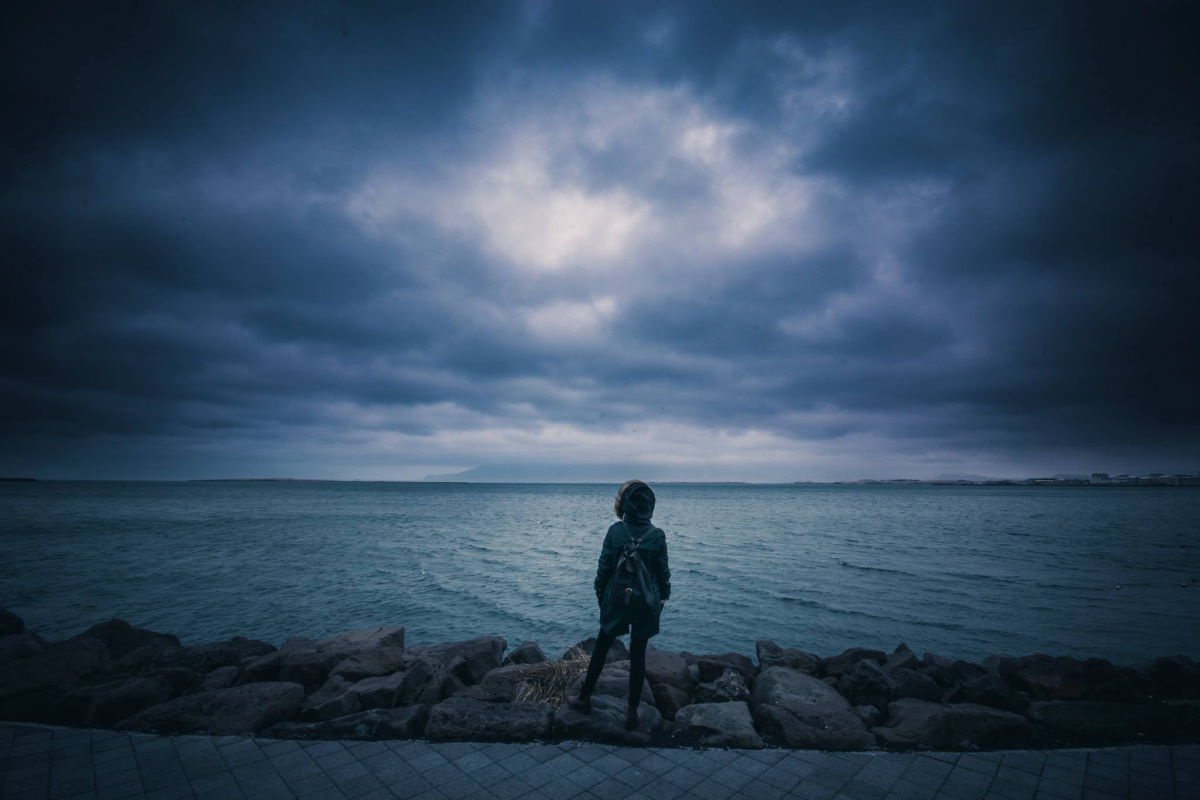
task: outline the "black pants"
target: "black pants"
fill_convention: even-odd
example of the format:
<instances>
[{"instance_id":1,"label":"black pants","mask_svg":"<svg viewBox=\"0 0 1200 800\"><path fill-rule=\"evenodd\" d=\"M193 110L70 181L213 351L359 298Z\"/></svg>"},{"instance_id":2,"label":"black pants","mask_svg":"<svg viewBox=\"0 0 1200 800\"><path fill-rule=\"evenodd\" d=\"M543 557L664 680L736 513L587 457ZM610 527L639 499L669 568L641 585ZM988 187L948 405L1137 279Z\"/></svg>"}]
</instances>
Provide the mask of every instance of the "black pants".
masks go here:
<instances>
[{"instance_id":1,"label":"black pants","mask_svg":"<svg viewBox=\"0 0 1200 800\"><path fill-rule=\"evenodd\" d=\"M632 629L629 648L631 665L630 669L629 708L637 708L640 702L645 676L645 660L648 637L641 635L636 624ZM605 662L608 651L617 636L608 634L601 628L594 646L582 691L589 696L596 685Z\"/></svg>"}]
</instances>

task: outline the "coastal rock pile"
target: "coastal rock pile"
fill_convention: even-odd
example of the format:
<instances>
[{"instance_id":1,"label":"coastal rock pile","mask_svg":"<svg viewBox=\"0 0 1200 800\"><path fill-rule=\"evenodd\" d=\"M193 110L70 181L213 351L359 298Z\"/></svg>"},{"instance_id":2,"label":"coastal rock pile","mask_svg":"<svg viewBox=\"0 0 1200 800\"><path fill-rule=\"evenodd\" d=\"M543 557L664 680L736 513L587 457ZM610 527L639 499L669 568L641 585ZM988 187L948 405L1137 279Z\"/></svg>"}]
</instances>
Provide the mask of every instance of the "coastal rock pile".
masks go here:
<instances>
[{"instance_id":1,"label":"coastal rock pile","mask_svg":"<svg viewBox=\"0 0 1200 800\"><path fill-rule=\"evenodd\" d=\"M827 658L763 640L756 644L757 663L741 653L695 654L649 648L637 730L624 730L630 664L624 647L612 647L593 696L591 714L579 714L561 701L566 693L578 690L594 640L585 640L553 661L532 641L508 651L506 639L490 636L426 646L407 646L403 626L387 625L322 639L290 638L279 647L246 638L184 646L177 637L110 619L66 640L46 642L16 616L0 608L0 719L166 733L258 734L277 738L426 738L444 740L510 741L579 738L626 744L673 744L754 748L776 746L833 750L1051 747L1200 741L1200 665L1183 655L1165 657L1130 666L1046 655L992 656L979 663L914 652L903 643L891 653L855 647Z\"/></svg>"}]
</instances>

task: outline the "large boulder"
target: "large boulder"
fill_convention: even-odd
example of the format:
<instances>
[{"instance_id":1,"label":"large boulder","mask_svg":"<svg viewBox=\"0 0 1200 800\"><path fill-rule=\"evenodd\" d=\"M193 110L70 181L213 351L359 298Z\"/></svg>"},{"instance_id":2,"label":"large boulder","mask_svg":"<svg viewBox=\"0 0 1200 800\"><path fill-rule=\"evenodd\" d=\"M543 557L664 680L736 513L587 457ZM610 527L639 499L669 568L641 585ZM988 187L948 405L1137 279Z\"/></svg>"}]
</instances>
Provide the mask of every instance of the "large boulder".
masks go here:
<instances>
[{"instance_id":1,"label":"large boulder","mask_svg":"<svg viewBox=\"0 0 1200 800\"><path fill-rule=\"evenodd\" d=\"M916 654L905 643L901 643L897 647L887 658L883 665L884 671L888 672L900 668L912 670L919 669L922 665L920 660Z\"/></svg>"},{"instance_id":2,"label":"large boulder","mask_svg":"<svg viewBox=\"0 0 1200 800\"><path fill-rule=\"evenodd\" d=\"M863 749L873 744L874 740L860 718L855 715L846 699L823 681L788 668L771 667L758 674L751 696L751 712L760 731L783 740L789 746L807 749L852 750Z\"/></svg>"},{"instance_id":3,"label":"large boulder","mask_svg":"<svg viewBox=\"0 0 1200 800\"><path fill-rule=\"evenodd\" d=\"M989 749L1029 746L1034 740L1034 732L1028 721L1021 715L976 704L945 704L912 699L901 699L888 704L888 725L872 728L882 744L898 748L928 747L935 748L954 748L975 747Z\"/></svg>"},{"instance_id":4,"label":"large boulder","mask_svg":"<svg viewBox=\"0 0 1200 800\"><path fill-rule=\"evenodd\" d=\"M105 671L109 664L108 649L102 642L92 639L73 639L47 644L42 651L0 664L0 719L42 722L55 722L54 701L67 685L77 680Z\"/></svg>"},{"instance_id":5,"label":"large boulder","mask_svg":"<svg viewBox=\"0 0 1200 800\"><path fill-rule=\"evenodd\" d=\"M630 673L628 667L628 662L616 662L612 665L604 667L593 690L593 695L602 695L624 699L628 699L629 693ZM577 694L584 682L586 675L582 673L574 678L568 690L569 694ZM643 680L643 686L641 696L641 701L649 701L653 696L652 688L648 681Z\"/></svg>"},{"instance_id":6,"label":"large boulder","mask_svg":"<svg viewBox=\"0 0 1200 800\"><path fill-rule=\"evenodd\" d=\"M720 678L727 669L733 669L741 675L747 686L752 685L757 671L752 661L744 655L736 653L725 653L721 654L700 656L696 663L701 682L712 682Z\"/></svg>"},{"instance_id":7,"label":"large boulder","mask_svg":"<svg viewBox=\"0 0 1200 800\"><path fill-rule=\"evenodd\" d=\"M35 634L27 632L0 636L0 664L26 657L44 651L46 644Z\"/></svg>"},{"instance_id":8,"label":"large boulder","mask_svg":"<svg viewBox=\"0 0 1200 800\"><path fill-rule=\"evenodd\" d=\"M166 733L208 733L217 735L253 733L295 716L304 697L304 688L299 684L287 682L262 682L179 697L136 713L118 724L119 729Z\"/></svg>"},{"instance_id":9,"label":"large boulder","mask_svg":"<svg viewBox=\"0 0 1200 800\"><path fill-rule=\"evenodd\" d=\"M21 618L15 614L4 608L0 608L0 636L5 636L24 633L26 632L26 628Z\"/></svg>"},{"instance_id":10,"label":"large boulder","mask_svg":"<svg viewBox=\"0 0 1200 800\"><path fill-rule=\"evenodd\" d=\"M950 703L975 703L1018 713L1024 713L1029 705L1028 695L1011 687L995 672L989 672L981 676L957 685L945 693L942 699ZM933 700L938 698L923 697L919 699Z\"/></svg>"},{"instance_id":11,"label":"large boulder","mask_svg":"<svg viewBox=\"0 0 1200 800\"><path fill-rule=\"evenodd\" d=\"M487 672L500 666L507 646L506 639L498 636L480 636L469 640L426 646L409 647L407 654L410 658L419 658L435 665L455 664L452 673L466 685L478 683Z\"/></svg>"},{"instance_id":12,"label":"large boulder","mask_svg":"<svg viewBox=\"0 0 1200 800\"><path fill-rule=\"evenodd\" d=\"M621 639L614 640L607 653L605 659L606 665L615 661L629 660L629 651ZM590 656L593 652L597 640L593 636L579 642L575 645L564 652L562 659L566 660L572 653L577 648Z\"/></svg>"},{"instance_id":13,"label":"large boulder","mask_svg":"<svg viewBox=\"0 0 1200 800\"><path fill-rule=\"evenodd\" d=\"M986 670L983 666L960 659L954 660L926 651L923 658L924 672L942 686L949 688L958 683L973 679L984 674Z\"/></svg>"},{"instance_id":14,"label":"large boulder","mask_svg":"<svg viewBox=\"0 0 1200 800\"><path fill-rule=\"evenodd\" d=\"M1064 700L1079 699L1121 700L1134 699L1137 695L1122 672L1105 659L1094 658L1083 661L1068 657L1035 654L1016 658L996 658L991 663L1002 678L1013 687L1027 692L1035 699L1043 700L1060 699Z\"/></svg>"},{"instance_id":15,"label":"large boulder","mask_svg":"<svg viewBox=\"0 0 1200 800\"><path fill-rule=\"evenodd\" d=\"M1142 676L1158 689L1161 696L1169 697L1192 698L1200 697L1200 665L1190 658L1183 655L1161 657L1135 665L1133 669L1138 675Z\"/></svg>"},{"instance_id":16,"label":"large boulder","mask_svg":"<svg viewBox=\"0 0 1200 800\"><path fill-rule=\"evenodd\" d=\"M336 675L350 681L357 681L368 678L386 676L403 668L405 660L405 649L395 647L384 647L355 654L340 661L330 670L330 675Z\"/></svg>"},{"instance_id":17,"label":"large boulder","mask_svg":"<svg viewBox=\"0 0 1200 800\"><path fill-rule=\"evenodd\" d=\"M141 665L142 671L167 668L179 668L188 669L202 675L224 666L239 666L246 660L273 652L276 648L268 643L242 637L236 637L227 640L175 648L162 640L147 641L124 656L125 666Z\"/></svg>"},{"instance_id":18,"label":"large boulder","mask_svg":"<svg viewBox=\"0 0 1200 800\"><path fill-rule=\"evenodd\" d=\"M887 659L887 654L882 651L855 647L848 649L837 655L822 659L820 663L821 673L825 676L838 678L852 671L859 662L864 659L870 659L882 665Z\"/></svg>"},{"instance_id":19,"label":"large boulder","mask_svg":"<svg viewBox=\"0 0 1200 800\"><path fill-rule=\"evenodd\" d=\"M405 630L403 626L389 625L345 632L324 640L289 640L280 649L284 651L280 661L279 676L281 680L296 682L310 688L320 685L335 666L356 655L380 649L405 650Z\"/></svg>"},{"instance_id":20,"label":"large boulder","mask_svg":"<svg viewBox=\"0 0 1200 800\"><path fill-rule=\"evenodd\" d=\"M673 686L685 692L689 692L693 684L687 661L680 655L674 652L648 647L646 653L646 677L651 685L665 684Z\"/></svg>"},{"instance_id":21,"label":"large boulder","mask_svg":"<svg viewBox=\"0 0 1200 800\"><path fill-rule=\"evenodd\" d=\"M654 706L646 702L640 703L638 725L632 732L624 729L627 706L627 700L607 695L594 695L591 699L591 714L583 714L570 708L567 704L560 705L554 715L554 730L565 738L590 740L619 744L650 744L650 732L662 727L662 716Z\"/></svg>"},{"instance_id":22,"label":"large boulder","mask_svg":"<svg viewBox=\"0 0 1200 800\"><path fill-rule=\"evenodd\" d=\"M278 681L284 652L280 650L275 651L261 656L248 658L242 661L239 682Z\"/></svg>"},{"instance_id":23,"label":"large boulder","mask_svg":"<svg viewBox=\"0 0 1200 800\"><path fill-rule=\"evenodd\" d=\"M774 642L769 640L757 640L756 645L756 655L758 659L760 671L772 667L787 667L806 674L815 675L819 673L821 660L818 656L802 650L782 648Z\"/></svg>"},{"instance_id":24,"label":"large boulder","mask_svg":"<svg viewBox=\"0 0 1200 800\"><path fill-rule=\"evenodd\" d=\"M1030 704L1027 714L1031 720L1056 734L1054 744L1072 744L1093 745L1148 741L1170 743L1195 740L1195 730L1200 729L1200 702L1193 700L1170 702L1136 703L1080 700L1076 701L1039 701Z\"/></svg>"},{"instance_id":25,"label":"large boulder","mask_svg":"<svg viewBox=\"0 0 1200 800\"><path fill-rule=\"evenodd\" d=\"M541 663L549 660L536 641L528 641L522 643L504 658L502 666L510 664L528 664Z\"/></svg>"},{"instance_id":26,"label":"large boulder","mask_svg":"<svg viewBox=\"0 0 1200 800\"><path fill-rule=\"evenodd\" d=\"M167 647L176 648L180 646L180 640L174 634L160 633L134 626L122 619L112 619L95 625L74 638L90 638L103 642L109 650L110 657L115 661L142 647L149 646L156 651Z\"/></svg>"},{"instance_id":27,"label":"large boulder","mask_svg":"<svg viewBox=\"0 0 1200 800\"><path fill-rule=\"evenodd\" d=\"M300 719L309 722L325 721L345 716L359 711L363 708L360 697L350 691L354 684L338 675L332 675L321 687L306 698L301 706Z\"/></svg>"},{"instance_id":28,"label":"large boulder","mask_svg":"<svg viewBox=\"0 0 1200 800\"><path fill-rule=\"evenodd\" d=\"M654 684L652 690L655 705L666 720L673 720L677 712L691 702L690 696L682 690L667 683Z\"/></svg>"},{"instance_id":29,"label":"large boulder","mask_svg":"<svg viewBox=\"0 0 1200 800\"><path fill-rule=\"evenodd\" d=\"M873 705L880 708L885 707L887 703L898 697L899 684L885 672L878 661L866 658L859 661L851 671L844 674L839 678L838 690L852 705Z\"/></svg>"},{"instance_id":30,"label":"large boulder","mask_svg":"<svg viewBox=\"0 0 1200 800\"><path fill-rule=\"evenodd\" d=\"M727 702L697 703L681 708L675 718L672 736L685 743L708 747L761 748L764 744L755 729L748 705L744 702Z\"/></svg>"},{"instance_id":31,"label":"large boulder","mask_svg":"<svg viewBox=\"0 0 1200 800\"><path fill-rule=\"evenodd\" d=\"M201 686L201 690L206 691L228 688L234 685L238 682L239 674L239 668L234 666L224 666L216 669L211 672L202 679Z\"/></svg>"},{"instance_id":32,"label":"large boulder","mask_svg":"<svg viewBox=\"0 0 1200 800\"><path fill-rule=\"evenodd\" d=\"M303 739L366 740L415 738L422 735L428 718L429 707L424 704L391 709L372 709L324 721L311 723L293 722L278 723L266 729L262 735L273 738L286 739Z\"/></svg>"},{"instance_id":33,"label":"large boulder","mask_svg":"<svg viewBox=\"0 0 1200 800\"><path fill-rule=\"evenodd\" d=\"M476 684L458 691L454 696L471 698L492 702L513 702L517 693L529 674L528 664L513 663L490 671Z\"/></svg>"},{"instance_id":34,"label":"large boulder","mask_svg":"<svg viewBox=\"0 0 1200 800\"><path fill-rule=\"evenodd\" d=\"M894 699L905 697L936 701L942 697L943 689L931 678L919 670L897 667L887 671L889 677L895 682Z\"/></svg>"},{"instance_id":35,"label":"large boulder","mask_svg":"<svg viewBox=\"0 0 1200 800\"><path fill-rule=\"evenodd\" d=\"M726 669L721 675L711 682L704 682L697 685L694 692L694 702L704 704L721 703L749 700L750 692L746 682L741 673L731 669Z\"/></svg>"},{"instance_id":36,"label":"large boulder","mask_svg":"<svg viewBox=\"0 0 1200 800\"><path fill-rule=\"evenodd\" d=\"M142 710L168 701L172 696L172 686L161 677L136 677L94 679L77 684L67 690L58 704L62 720L69 724L92 727L105 727L110 726Z\"/></svg>"},{"instance_id":37,"label":"large boulder","mask_svg":"<svg viewBox=\"0 0 1200 800\"><path fill-rule=\"evenodd\" d=\"M383 708L391 708L402 704L400 700L401 690L405 688L405 683L413 678L406 670L389 675L364 679L355 683L349 688L349 692L358 698L360 708L364 709Z\"/></svg>"},{"instance_id":38,"label":"large boulder","mask_svg":"<svg viewBox=\"0 0 1200 800\"><path fill-rule=\"evenodd\" d=\"M553 712L550 704L533 702L495 703L465 697L451 697L430 708L428 721L425 727L425 737L435 740L511 741L524 741L547 738L550 732Z\"/></svg>"}]
</instances>

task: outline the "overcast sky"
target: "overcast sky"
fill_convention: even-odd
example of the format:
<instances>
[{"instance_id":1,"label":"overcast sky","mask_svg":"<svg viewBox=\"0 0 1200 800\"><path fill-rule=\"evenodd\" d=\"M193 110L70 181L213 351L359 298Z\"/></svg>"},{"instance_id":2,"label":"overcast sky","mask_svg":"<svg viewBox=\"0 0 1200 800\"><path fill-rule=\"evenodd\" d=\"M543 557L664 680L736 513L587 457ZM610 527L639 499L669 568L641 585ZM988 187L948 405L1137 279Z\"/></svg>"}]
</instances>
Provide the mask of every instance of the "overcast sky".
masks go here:
<instances>
[{"instance_id":1,"label":"overcast sky","mask_svg":"<svg viewBox=\"0 0 1200 800\"><path fill-rule=\"evenodd\" d=\"M969 473L1017 478L1059 472L1200 471L1200 309L1196 14L1193 3L1000 3L477 3L375 4L25 3L3 26L3 326L0 474L60 478L290 477L404 479L459 473L478 479L826 480Z\"/></svg>"}]
</instances>

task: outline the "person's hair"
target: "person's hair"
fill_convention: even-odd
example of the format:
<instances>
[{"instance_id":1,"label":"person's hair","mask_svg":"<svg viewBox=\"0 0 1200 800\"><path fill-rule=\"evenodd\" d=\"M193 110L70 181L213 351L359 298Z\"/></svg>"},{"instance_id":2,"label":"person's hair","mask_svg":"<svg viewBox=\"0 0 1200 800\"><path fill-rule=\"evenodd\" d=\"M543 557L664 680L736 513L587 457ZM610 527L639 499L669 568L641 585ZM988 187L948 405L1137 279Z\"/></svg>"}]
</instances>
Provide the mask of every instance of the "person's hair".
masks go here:
<instances>
[{"instance_id":1,"label":"person's hair","mask_svg":"<svg viewBox=\"0 0 1200 800\"><path fill-rule=\"evenodd\" d=\"M616 515L619 519L623 518L623 507L625 498L632 492L643 488L650 496L653 505L656 498L654 493L650 486L645 482L637 479L633 479L626 482L620 487L615 498L614 509Z\"/></svg>"}]
</instances>

